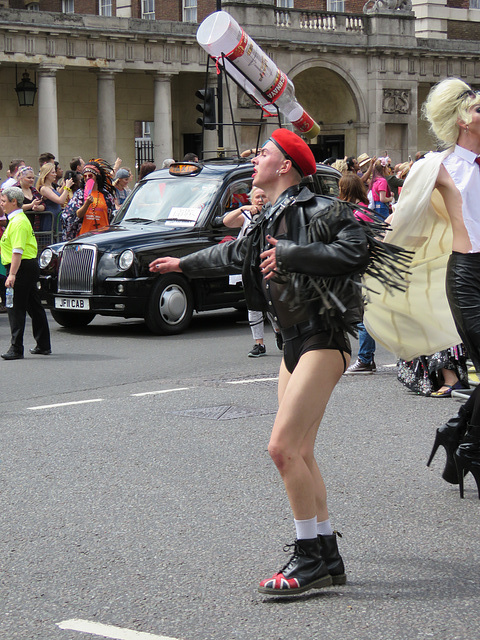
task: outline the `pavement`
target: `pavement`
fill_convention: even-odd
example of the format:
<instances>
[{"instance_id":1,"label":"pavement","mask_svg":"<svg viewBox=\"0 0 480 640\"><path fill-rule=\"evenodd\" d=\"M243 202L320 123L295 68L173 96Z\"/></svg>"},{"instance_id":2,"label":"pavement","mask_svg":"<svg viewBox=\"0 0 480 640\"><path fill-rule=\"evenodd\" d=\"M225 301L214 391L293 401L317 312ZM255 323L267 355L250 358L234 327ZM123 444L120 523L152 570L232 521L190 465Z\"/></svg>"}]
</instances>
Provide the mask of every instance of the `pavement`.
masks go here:
<instances>
[{"instance_id":1,"label":"pavement","mask_svg":"<svg viewBox=\"0 0 480 640\"><path fill-rule=\"evenodd\" d=\"M280 568L287 557L281 548L294 537L292 517L281 482L266 449L276 407L276 377L281 357L267 334L267 356L255 359L245 357L252 344L245 324L230 316L199 321L185 336L163 339L151 337L139 323L100 319L82 331L73 332L53 327L53 355L0 364L4 391L1 398L0 459L0 638L7 640L78 640L105 637L144 640L171 638L179 640L312 640L401 640L405 639L472 640L479 638L480 501L471 475L466 478L465 500L460 500L458 488L440 479L445 454L440 449L430 468L426 467L436 428L458 409L457 400L415 397L396 381L393 357L379 347L376 357L377 374L343 377L333 394L319 433L316 452L328 486L332 524L343 536L338 542L347 567L347 585L330 587L285 600L261 596L256 589L258 582ZM0 318L0 338L4 344L9 330Z\"/></svg>"}]
</instances>

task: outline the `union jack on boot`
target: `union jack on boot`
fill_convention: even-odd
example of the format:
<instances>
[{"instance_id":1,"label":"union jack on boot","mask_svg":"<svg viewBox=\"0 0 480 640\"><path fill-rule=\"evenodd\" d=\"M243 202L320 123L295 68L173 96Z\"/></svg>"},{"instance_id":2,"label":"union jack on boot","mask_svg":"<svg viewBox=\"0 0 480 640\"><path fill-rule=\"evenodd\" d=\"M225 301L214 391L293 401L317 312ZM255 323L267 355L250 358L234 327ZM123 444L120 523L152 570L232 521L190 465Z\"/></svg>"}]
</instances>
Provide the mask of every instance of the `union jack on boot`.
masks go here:
<instances>
[{"instance_id":1,"label":"union jack on boot","mask_svg":"<svg viewBox=\"0 0 480 640\"><path fill-rule=\"evenodd\" d=\"M292 596L316 588L320 588L332 585L332 578L322 557L320 540L316 539L297 540L291 545L286 545L285 552L293 546L293 553L286 565L280 571L270 578L262 581L258 589L260 593L276 596Z\"/></svg>"}]
</instances>

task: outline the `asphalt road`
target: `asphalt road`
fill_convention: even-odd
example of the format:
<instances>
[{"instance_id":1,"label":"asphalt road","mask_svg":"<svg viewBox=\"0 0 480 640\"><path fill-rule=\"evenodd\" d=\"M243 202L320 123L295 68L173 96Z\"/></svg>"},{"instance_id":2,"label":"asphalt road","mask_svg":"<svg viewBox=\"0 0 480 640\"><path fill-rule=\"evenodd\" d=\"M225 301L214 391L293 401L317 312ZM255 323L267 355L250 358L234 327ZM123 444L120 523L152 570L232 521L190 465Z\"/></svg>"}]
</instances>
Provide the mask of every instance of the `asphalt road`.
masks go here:
<instances>
[{"instance_id":1,"label":"asphalt road","mask_svg":"<svg viewBox=\"0 0 480 640\"><path fill-rule=\"evenodd\" d=\"M100 636L130 640L154 640L165 637L181 640L312 640L395 640L399 639L474 640L480 637L479 606L480 547L478 498L472 476L467 477L465 500L440 478L444 455L439 451L431 469L425 467L436 427L457 410L456 400L423 398L412 395L396 382L393 355L377 350L378 374L343 378L333 394L318 439L317 451L327 483L333 525L344 535L339 543L347 570L348 583L285 600L263 597L255 590L259 580L279 569L287 558L281 547L293 540L293 523L281 482L266 450L276 406L276 379L280 358L269 332L266 357L255 359L245 357L252 344L248 327L234 311L197 317L190 331L180 337L152 337L141 322L99 318L81 332L62 329L51 320L53 356L26 356L24 361L0 362L1 392L0 464L0 639L5 640L89 640ZM9 334L7 317L0 315L0 348L8 348ZM24 345L33 347L29 325Z\"/></svg>"}]
</instances>

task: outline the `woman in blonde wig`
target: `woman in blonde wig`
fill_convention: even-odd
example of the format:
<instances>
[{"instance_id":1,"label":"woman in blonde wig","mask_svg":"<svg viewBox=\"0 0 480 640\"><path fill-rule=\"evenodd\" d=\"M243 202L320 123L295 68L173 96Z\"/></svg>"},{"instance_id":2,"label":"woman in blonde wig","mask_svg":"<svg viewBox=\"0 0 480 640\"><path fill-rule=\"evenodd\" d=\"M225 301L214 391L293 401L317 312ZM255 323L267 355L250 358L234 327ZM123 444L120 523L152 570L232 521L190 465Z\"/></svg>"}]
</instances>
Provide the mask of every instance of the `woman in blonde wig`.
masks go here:
<instances>
[{"instance_id":1,"label":"woman in blonde wig","mask_svg":"<svg viewBox=\"0 0 480 640\"><path fill-rule=\"evenodd\" d=\"M409 249L416 254L412 263L409 292L405 295L396 295L389 301L386 296L373 296L366 312L366 324L369 332L392 351L406 360L450 347L460 342L459 335L476 367L480 371L480 178L480 94L460 79L448 77L432 88L423 107L423 113L444 151L430 154L414 164L405 182L392 223L392 230L386 236L386 240ZM427 465L431 462L439 446L444 446L447 455L443 478L453 484L460 483L460 494L463 498L463 479L466 472L472 471L480 495L480 386L475 391L456 416L437 430L434 445ZM392 324L389 330L380 324L389 319Z\"/></svg>"}]
</instances>

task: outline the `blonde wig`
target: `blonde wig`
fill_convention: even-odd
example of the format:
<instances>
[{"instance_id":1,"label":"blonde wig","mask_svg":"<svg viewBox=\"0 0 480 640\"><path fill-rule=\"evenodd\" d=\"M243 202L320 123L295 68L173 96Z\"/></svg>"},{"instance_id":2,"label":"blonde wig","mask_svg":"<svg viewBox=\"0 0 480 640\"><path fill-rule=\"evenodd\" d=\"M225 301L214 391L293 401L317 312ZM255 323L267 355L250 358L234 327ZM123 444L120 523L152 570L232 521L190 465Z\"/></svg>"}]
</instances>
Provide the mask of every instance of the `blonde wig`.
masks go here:
<instances>
[{"instance_id":1,"label":"blonde wig","mask_svg":"<svg viewBox=\"0 0 480 640\"><path fill-rule=\"evenodd\" d=\"M438 140L446 146L450 146L456 143L460 133L459 120L468 125L472 120L472 116L469 110L472 106L480 104L480 94L472 90L470 86L458 78L447 78L436 85L432 88L422 108L423 115L430 124L431 130Z\"/></svg>"},{"instance_id":2,"label":"blonde wig","mask_svg":"<svg viewBox=\"0 0 480 640\"><path fill-rule=\"evenodd\" d=\"M39 176L36 187L39 191L41 187L45 185L45 180L47 176L51 171L55 169L55 165L52 163L45 163L40 169Z\"/></svg>"}]
</instances>

